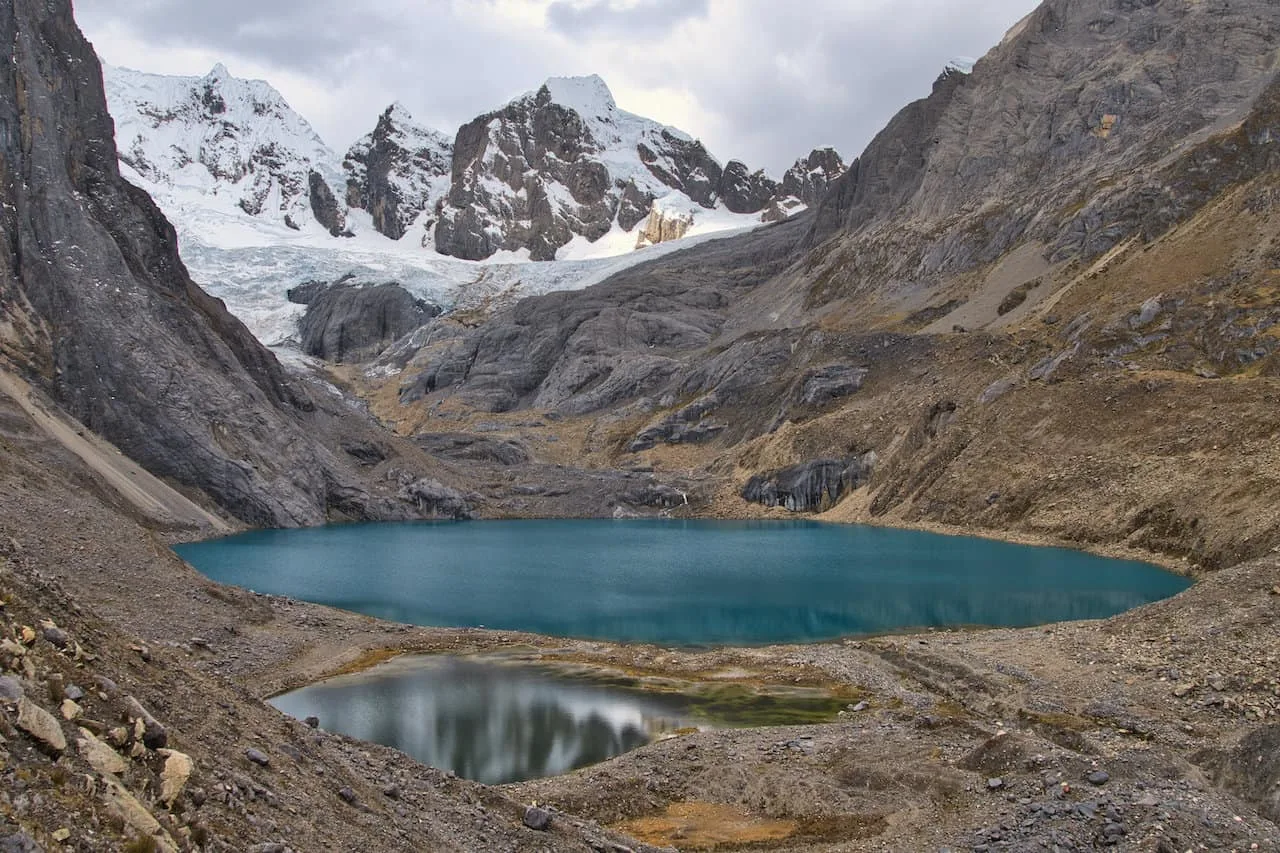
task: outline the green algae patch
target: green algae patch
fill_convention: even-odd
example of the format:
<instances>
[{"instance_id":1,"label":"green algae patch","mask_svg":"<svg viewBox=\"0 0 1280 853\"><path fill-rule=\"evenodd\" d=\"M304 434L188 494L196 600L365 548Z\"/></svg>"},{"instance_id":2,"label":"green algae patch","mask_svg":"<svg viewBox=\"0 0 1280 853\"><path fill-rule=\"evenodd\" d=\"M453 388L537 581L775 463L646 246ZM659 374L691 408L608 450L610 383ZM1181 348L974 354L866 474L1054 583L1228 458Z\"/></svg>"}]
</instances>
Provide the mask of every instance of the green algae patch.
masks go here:
<instances>
[{"instance_id":1,"label":"green algae patch","mask_svg":"<svg viewBox=\"0 0 1280 853\"><path fill-rule=\"evenodd\" d=\"M819 690L762 689L740 684L696 684L683 694L688 697L690 715L713 726L737 728L798 725L832 722L855 696Z\"/></svg>"}]
</instances>

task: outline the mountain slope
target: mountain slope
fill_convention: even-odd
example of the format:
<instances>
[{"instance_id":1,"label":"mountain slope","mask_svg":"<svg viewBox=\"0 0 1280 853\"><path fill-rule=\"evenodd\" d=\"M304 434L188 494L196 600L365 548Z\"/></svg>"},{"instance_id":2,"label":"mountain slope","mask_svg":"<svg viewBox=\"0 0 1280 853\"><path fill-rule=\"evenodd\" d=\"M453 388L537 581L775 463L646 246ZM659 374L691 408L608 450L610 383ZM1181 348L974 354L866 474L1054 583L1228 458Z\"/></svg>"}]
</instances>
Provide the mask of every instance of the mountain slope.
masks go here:
<instances>
[{"instance_id":1,"label":"mountain slope","mask_svg":"<svg viewBox=\"0 0 1280 853\"><path fill-rule=\"evenodd\" d=\"M750 505L748 481L807 482L833 496L832 518L986 527L1092 546L1125 546L1161 552L1206 568L1228 565L1280 543L1274 453L1263 438L1280 430L1274 410L1280 315L1274 300L1279 238L1272 213L1280 162L1279 6L1257 0L1227 4L1047 0L966 74L946 70L929 96L902 109L812 210L783 223L637 266L582 292L527 300L477 328L452 329L442 317L413 369L395 379L398 403L374 388L378 414L411 429L442 399L486 412L545 408L564 418L565 459L701 472L716 493L699 511L733 516L766 511Z\"/></svg>"},{"instance_id":2,"label":"mountain slope","mask_svg":"<svg viewBox=\"0 0 1280 853\"><path fill-rule=\"evenodd\" d=\"M0 226L6 238L0 252L0 360L62 405L66 412L156 475L254 525L316 524L329 517L405 516L411 507L370 493L371 483L321 443L322 437L338 445L340 434L370 430L356 418L335 419L323 395L313 399L218 301L195 286L178 256L174 230L145 192L122 179L98 61L75 26L65 4L18 3L0 8L0 38L14 46L13 63L0 63ZM234 168L235 158L221 161L206 151L208 162ZM223 92L210 80L207 92Z\"/></svg>"},{"instance_id":3,"label":"mountain slope","mask_svg":"<svg viewBox=\"0 0 1280 853\"><path fill-rule=\"evenodd\" d=\"M1162 180L1168 165L1191 156L1192 149L1243 119L1276 73L1275 9L1259 3L1126 3L1103 0L1073 3L1050 0L1024 19L967 75L945 74L930 97L908 107L873 141L819 208L807 244L812 247L835 237L794 286L808 288L806 305L832 305L842 299L907 299L906 310L922 307L919 297L999 258L1022 243L1030 244L1044 268L1009 286L1015 287L1060 264L1096 258L1137 234L1148 240L1195 210L1222 187L1191 194Z\"/></svg>"},{"instance_id":4,"label":"mountain slope","mask_svg":"<svg viewBox=\"0 0 1280 853\"><path fill-rule=\"evenodd\" d=\"M207 204L237 208L250 216L283 223L296 230L317 222L335 236L341 231L344 216L335 199L335 189L344 186L335 156L309 125L267 82L237 79L219 63L203 78L167 77L107 66L104 73L108 102L116 123L116 135L121 161L149 188L179 205L203 198Z\"/></svg>"}]
</instances>

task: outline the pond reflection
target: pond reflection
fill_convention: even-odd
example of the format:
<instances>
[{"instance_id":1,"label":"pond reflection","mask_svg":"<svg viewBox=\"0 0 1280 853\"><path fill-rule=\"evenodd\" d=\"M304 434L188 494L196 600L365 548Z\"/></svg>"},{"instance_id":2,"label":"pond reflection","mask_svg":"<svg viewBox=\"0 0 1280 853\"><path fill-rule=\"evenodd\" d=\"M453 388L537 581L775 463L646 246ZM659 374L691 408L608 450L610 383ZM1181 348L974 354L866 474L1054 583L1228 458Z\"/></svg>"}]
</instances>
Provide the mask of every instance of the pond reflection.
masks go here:
<instances>
[{"instance_id":1,"label":"pond reflection","mask_svg":"<svg viewBox=\"0 0 1280 853\"><path fill-rule=\"evenodd\" d=\"M466 778L493 784L556 775L624 753L678 728L698 725L690 713L691 699L678 694L662 694L567 676L545 667L441 656L412 656L396 660L360 674L340 677L273 698L270 704L298 719L315 714L325 729L395 747L427 765L453 771Z\"/></svg>"}]
</instances>

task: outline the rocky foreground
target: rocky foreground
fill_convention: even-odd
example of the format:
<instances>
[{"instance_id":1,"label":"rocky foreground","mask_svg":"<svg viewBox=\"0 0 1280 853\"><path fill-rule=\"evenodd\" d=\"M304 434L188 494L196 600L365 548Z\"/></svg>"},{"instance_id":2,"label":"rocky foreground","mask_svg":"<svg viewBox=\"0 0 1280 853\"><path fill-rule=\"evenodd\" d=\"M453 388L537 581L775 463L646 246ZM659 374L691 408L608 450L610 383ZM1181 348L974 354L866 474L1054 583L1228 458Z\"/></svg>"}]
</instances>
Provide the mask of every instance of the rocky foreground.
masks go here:
<instances>
[{"instance_id":1,"label":"rocky foreground","mask_svg":"<svg viewBox=\"0 0 1280 853\"><path fill-rule=\"evenodd\" d=\"M0 461L0 647L5 849L424 850L646 850L646 843L683 849L896 850L1280 849L1280 564L1276 555L1217 572L1178 597L1106 621L1021 630L938 632L803 646L695 651L577 642L485 632L418 629L212 584L181 563L126 501L5 396L0 405L6 454ZM493 789L418 765L392 750L316 730L284 717L259 700L273 691L402 650L478 652L501 648L621 670L752 684L838 686L861 699L831 725L700 732L665 741L564 777Z\"/></svg>"}]
</instances>

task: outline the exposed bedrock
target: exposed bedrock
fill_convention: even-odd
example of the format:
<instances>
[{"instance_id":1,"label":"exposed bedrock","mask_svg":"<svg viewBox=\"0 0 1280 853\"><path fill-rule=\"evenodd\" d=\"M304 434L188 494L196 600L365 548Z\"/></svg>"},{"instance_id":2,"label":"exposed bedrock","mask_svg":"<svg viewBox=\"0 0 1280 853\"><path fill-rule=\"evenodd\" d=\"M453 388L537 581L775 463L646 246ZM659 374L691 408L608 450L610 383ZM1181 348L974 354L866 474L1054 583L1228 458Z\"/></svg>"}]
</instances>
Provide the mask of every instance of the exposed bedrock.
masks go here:
<instances>
[{"instance_id":1,"label":"exposed bedrock","mask_svg":"<svg viewBox=\"0 0 1280 853\"><path fill-rule=\"evenodd\" d=\"M331 518L405 517L413 509L365 479L354 465L328 448L340 439L372 431L375 425L318 395L314 400L305 383L293 379L237 319L193 282L179 257L175 232L147 194L122 179L97 56L74 24L69 3L20 1L0 4L0 41L11 47L11 60L0 63L0 276L0 364L23 375L90 430L102 436L154 474L191 492L201 492L243 522L264 526L312 524Z\"/></svg>"},{"instance_id":2,"label":"exposed bedrock","mask_svg":"<svg viewBox=\"0 0 1280 853\"><path fill-rule=\"evenodd\" d=\"M860 486L870 478L876 462L875 451L840 459L816 459L779 470L753 476L740 493L745 500L771 507L780 506L792 512L822 512L834 506L844 495Z\"/></svg>"}]
</instances>

